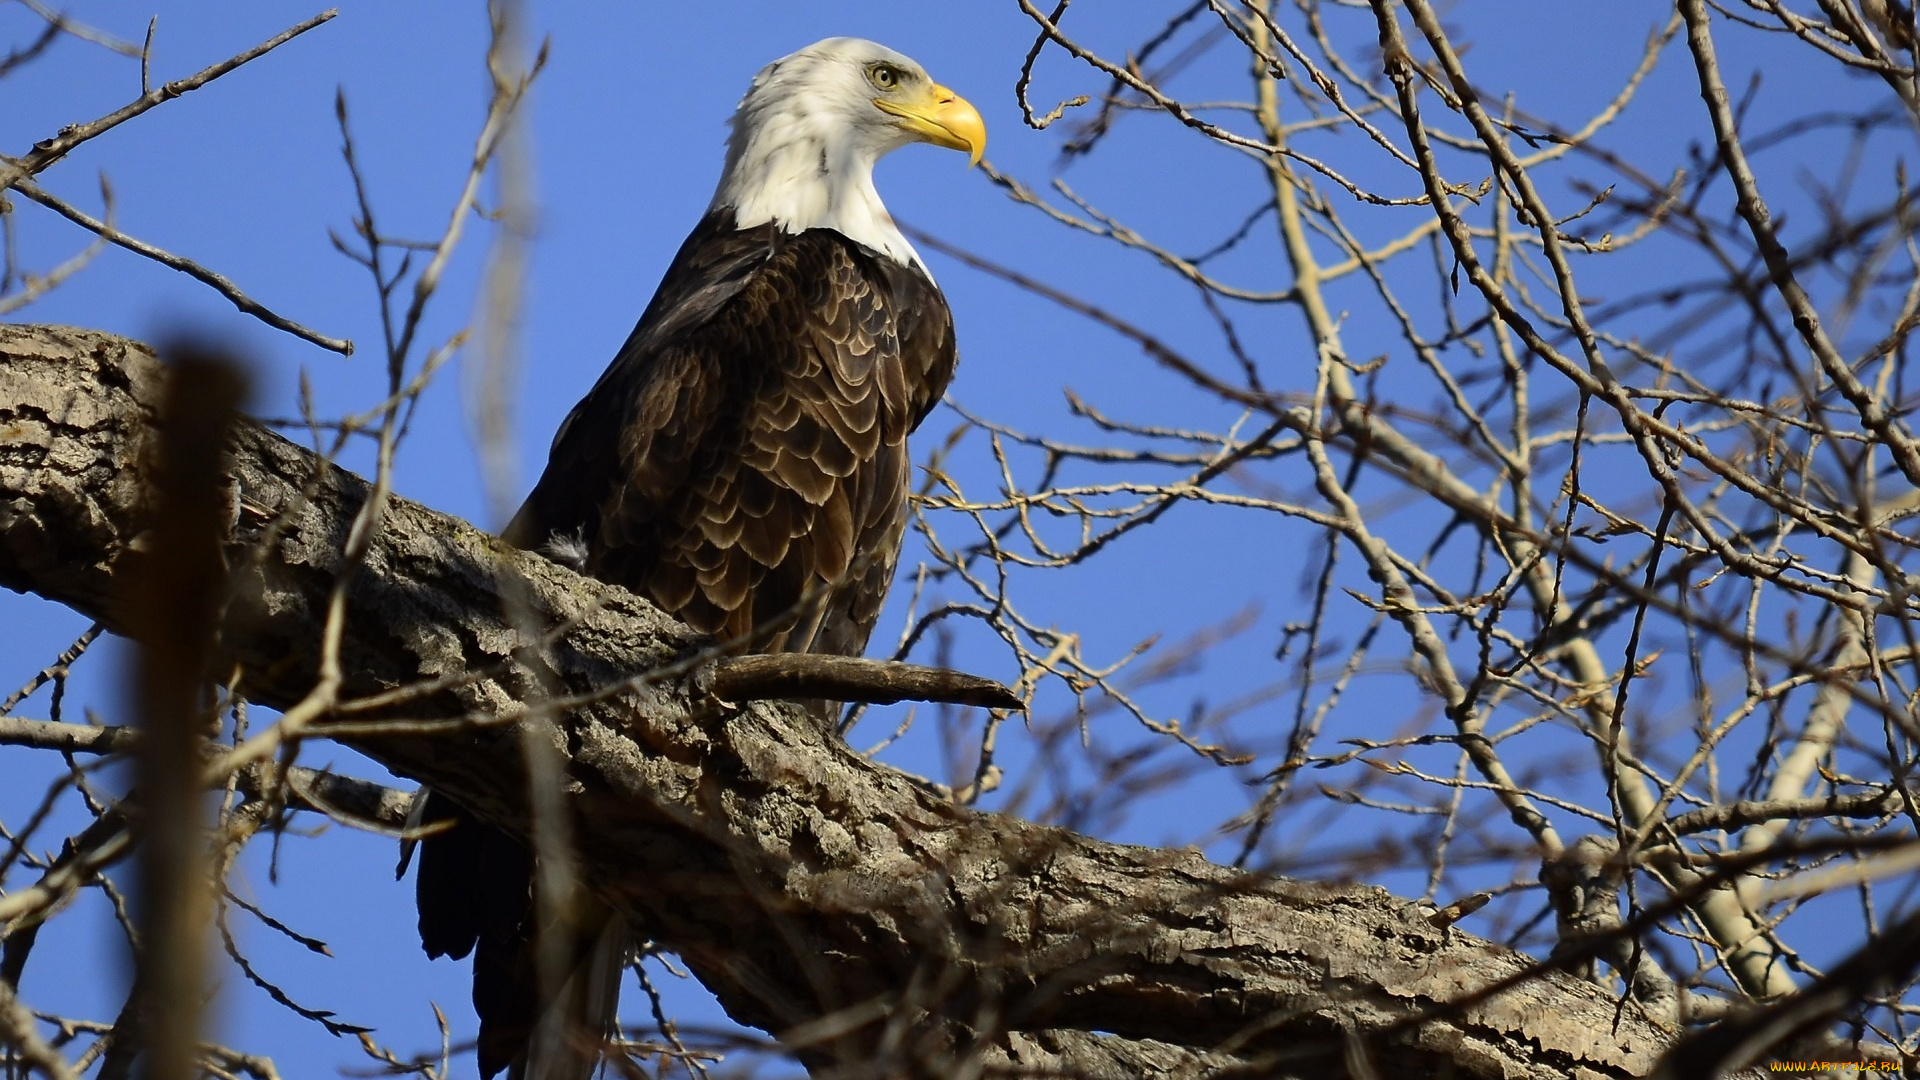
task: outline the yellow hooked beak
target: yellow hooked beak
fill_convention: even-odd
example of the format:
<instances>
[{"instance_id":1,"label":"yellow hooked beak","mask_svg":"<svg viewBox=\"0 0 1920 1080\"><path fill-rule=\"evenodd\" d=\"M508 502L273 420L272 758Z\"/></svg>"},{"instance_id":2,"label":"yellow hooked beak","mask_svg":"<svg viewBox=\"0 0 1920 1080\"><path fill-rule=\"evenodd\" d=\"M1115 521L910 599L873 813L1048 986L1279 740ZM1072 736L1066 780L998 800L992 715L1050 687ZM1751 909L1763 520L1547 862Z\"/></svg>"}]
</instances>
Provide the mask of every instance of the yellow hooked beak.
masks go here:
<instances>
[{"instance_id":1,"label":"yellow hooked beak","mask_svg":"<svg viewBox=\"0 0 1920 1080\"><path fill-rule=\"evenodd\" d=\"M935 145L969 153L971 166L979 163L986 147L986 130L981 116L971 104L944 86L932 84L920 100L904 101L874 99L874 106L905 121L905 126L920 138Z\"/></svg>"}]
</instances>

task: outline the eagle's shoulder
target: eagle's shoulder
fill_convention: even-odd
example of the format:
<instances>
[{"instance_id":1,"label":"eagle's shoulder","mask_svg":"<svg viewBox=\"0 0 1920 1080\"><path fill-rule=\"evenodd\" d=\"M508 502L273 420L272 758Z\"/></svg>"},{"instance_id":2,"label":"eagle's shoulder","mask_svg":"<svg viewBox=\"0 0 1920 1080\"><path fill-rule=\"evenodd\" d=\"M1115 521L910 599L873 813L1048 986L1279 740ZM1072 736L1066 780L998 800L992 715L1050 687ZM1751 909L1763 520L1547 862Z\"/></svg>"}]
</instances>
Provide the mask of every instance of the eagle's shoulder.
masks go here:
<instances>
[{"instance_id":1,"label":"eagle's shoulder","mask_svg":"<svg viewBox=\"0 0 1920 1080\"><path fill-rule=\"evenodd\" d=\"M792 273L816 284L816 291L807 306L824 353L846 359L884 354L899 361L898 372L912 429L928 414L944 392L956 369L957 353L952 315L944 294L918 262L902 262L830 229L813 229L793 236Z\"/></svg>"}]
</instances>

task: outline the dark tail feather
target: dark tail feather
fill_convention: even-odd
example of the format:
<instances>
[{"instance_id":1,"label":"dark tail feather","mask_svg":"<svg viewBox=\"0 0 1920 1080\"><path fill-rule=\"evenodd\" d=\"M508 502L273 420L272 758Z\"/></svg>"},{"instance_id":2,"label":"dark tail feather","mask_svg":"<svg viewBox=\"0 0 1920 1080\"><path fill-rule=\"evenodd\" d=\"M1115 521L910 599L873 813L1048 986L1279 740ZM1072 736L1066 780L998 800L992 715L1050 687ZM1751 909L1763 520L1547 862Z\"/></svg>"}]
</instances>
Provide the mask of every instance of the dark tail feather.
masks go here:
<instances>
[{"instance_id":1,"label":"dark tail feather","mask_svg":"<svg viewBox=\"0 0 1920 1080\"><path fill-rule=\"evenodd\" d=\"M485 824L443 796L427 793L427 806L419 815L423 824L451 821L451 827L421 841L416 893L421 941L429 957L465 958L479 943L517 940L527 919L530 900L531 863L523 844Z\"/></svg>"},{"instance_id":2,"label":"dark tail feather","mask_svg":"<svg viewBox=\"0 0 1920 1080\"><path fill-rule=\"evenodd\" d=\"M568 968L573 972L548 1007L541 1007L532 903L532 862L521 842L482 822L443 796L424 795L429 801L419 816L423 822L451 821L453 827L422 840L416 891L421 942L429 957L474 958L473 1002L479 1019L478 1064L484 1080L510 1068L510 1080L587 1080L600 1060L602 1045L615 1028L619 985L632 942L624 921L593 901L566 926L549 925L548 933L565 935L557 944L577 959Z\"/></svg>"}]
</instances>

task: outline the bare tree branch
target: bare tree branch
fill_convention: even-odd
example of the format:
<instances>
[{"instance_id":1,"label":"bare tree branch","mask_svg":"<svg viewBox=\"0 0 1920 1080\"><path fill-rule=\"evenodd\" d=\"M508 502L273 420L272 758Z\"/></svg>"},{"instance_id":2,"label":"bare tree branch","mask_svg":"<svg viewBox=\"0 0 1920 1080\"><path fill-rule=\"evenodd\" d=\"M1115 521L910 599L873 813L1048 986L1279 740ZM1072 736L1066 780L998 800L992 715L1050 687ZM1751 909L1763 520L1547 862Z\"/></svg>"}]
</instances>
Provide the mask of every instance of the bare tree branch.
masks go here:
<instances>
[{"instance_id":1,"label":"bare tree branch","mask_svg":"<svg viewBox=\"0 0 1920 1080\"><path fill-rule=\"evenodd\" d=\"M191 76L152 88L122 108L92 121L63 128L53 136L36 143L28 153L16 159L0 158L0 190L12 187L17 180L34 176L62 158L75 148L158 105L201 87L332 19L338 14L338 9L329 9L302 22L259 44L228 59L212 65Z\"/></svg>"}]
</instances>

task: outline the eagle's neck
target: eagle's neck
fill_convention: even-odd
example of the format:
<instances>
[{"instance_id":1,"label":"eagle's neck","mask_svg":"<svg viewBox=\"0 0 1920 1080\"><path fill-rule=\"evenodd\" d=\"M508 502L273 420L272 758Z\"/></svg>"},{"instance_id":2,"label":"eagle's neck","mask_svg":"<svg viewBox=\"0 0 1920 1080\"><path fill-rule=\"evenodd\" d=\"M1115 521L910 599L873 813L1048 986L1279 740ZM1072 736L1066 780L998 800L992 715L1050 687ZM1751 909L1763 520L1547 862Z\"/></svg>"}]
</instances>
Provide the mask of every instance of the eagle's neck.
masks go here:
<instances>
[{"instance_id":1,"label":"eagle's neck","mask_svg":"<svg viewBox=\"0 0 1920 1080\"><path fill-rule=\"evenodd\" d=\"M726 163L711 209L732 208L738 228L747 229L772 221L785 232L797 233L814 228L833 229L855 241L925 273L925 265L890 217L873 183L873 169L877 158L895 146L871 144L853 136L827 137L825 117L801 113L769 113L737 116Z\"/></svg>"}]
</instances>

